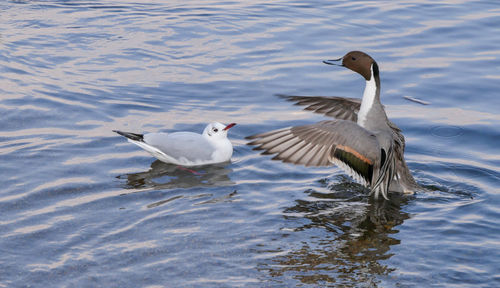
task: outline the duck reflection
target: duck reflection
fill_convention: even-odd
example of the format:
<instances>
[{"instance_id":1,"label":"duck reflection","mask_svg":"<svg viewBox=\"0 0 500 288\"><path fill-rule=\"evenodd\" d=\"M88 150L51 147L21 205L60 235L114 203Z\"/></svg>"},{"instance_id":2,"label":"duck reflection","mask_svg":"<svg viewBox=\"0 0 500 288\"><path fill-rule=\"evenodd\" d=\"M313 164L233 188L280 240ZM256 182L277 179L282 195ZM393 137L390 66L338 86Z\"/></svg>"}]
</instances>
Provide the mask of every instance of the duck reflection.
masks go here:
<instances>
[{"instance_id":1,"label":"duck reflection","mask_svg":"<svg viewBox=\"0 0 500 288\"><path fill-rule=\"evenodd\" d=\"M389 274L393 269L381 262L391 258L390 247L401 242L393 236L399 231L395 228L409 218L408 214L401 211L401 207L407 204L408 198L399 194L391 195L390 201L378 201L367 195L366 191L358 185L347 182L329 186L326 192L322 193L312 190L305 191L310 197L306 200L296 200L297 205L284 209L284 215L288 225L295 226L291 229L285 229L284 237L289 239L297 237L303 241L299 244L294 240L284 241L276 251L288 251L275 257L269 262L258 266L270 275L273 281L293 278L303 284L311 284L323 286L334 286L371 287L377 286L377 276ZM282 247L283 243L292 247Z\"/></svg>"},{"instance_id":2,"label":"duck reflection","mask_svg":"<svg viewBox=\"0 0 500 288\"><path fill-rule=\"evenodd\" d=\"M136 173L121 175L116 178L127 179L127 183L125 188L132 189L137 189L152 188L159 189L188 188L202 186L223 186L234 185L228 175L233 171L228 166L229 162L189 168L182 167L175 165L169 164L156 160L151 165L151 167L148 171Z\"/></svg>"}]
</instances>

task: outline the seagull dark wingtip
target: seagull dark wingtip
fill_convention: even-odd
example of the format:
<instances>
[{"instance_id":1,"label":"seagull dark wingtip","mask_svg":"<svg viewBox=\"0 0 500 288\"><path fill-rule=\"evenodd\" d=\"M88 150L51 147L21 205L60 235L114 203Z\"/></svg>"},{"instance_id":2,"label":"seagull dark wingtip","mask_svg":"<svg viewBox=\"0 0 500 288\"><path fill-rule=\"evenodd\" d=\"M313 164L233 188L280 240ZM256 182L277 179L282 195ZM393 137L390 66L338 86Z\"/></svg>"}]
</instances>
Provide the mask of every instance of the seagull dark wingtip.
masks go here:
<instances>
[{"instance_id":1,"label":"seagull dark wingtip","mask_svg":"<svg viewBox=\"0 0 500 288\"><path fill-rule=\"evenodd\" d=\"M132 140L139 141L143 142L144 141L143 136L145 135L141 134L137 134L128 132L124 132L117 130L111 130L114 132L120 135Z\"/></svg>"}]
</instances>

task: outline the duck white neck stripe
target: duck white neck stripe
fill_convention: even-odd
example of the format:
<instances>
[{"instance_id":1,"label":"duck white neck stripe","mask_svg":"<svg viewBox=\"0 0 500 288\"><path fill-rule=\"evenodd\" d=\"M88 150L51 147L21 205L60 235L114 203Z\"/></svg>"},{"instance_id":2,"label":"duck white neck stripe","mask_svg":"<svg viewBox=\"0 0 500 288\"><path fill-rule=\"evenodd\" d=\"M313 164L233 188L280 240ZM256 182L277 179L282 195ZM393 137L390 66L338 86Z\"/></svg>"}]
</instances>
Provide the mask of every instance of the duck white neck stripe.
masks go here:
<instances>
[{"instance_id":1,"label":"duck white neck stripe","mask_svg":"<svg viewBox=\"0 0 500 288\"><path fill-rule=\"evenodd\" d=\"M363 95L360 111L358 113L358 119L357 124L363 127L364 127L367 119L367 115L369 111L372 107L374 102L377 90L376 83L373 71L373 63L370 68L371 72L371 76L369 81L367 79L365 89Z\"/></svg>"}]
</instances>

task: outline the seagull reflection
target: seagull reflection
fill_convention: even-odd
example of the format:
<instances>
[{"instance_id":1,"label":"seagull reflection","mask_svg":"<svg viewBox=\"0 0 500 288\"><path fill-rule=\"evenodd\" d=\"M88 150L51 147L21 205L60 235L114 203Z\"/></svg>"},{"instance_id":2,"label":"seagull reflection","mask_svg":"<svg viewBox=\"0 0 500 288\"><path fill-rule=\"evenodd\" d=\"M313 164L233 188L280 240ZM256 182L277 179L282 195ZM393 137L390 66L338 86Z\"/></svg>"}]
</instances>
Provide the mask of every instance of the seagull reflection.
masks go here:
<instances>
[{"instance_id":1,"label":"seagull reflection","mask_svg":"<svg viewBox=\"0 0 500 288\"><path fill-rule=\"evenodd\" d=\"M148 171L117 176L120 179L127 179L126 189L145 189L149 188L160 189L186 188L202 186L223 186L234 185L235 183L231 181L228 175L232 172L232 169L225 167L230 163L228 162L203 166L199 166L188 169L175 165L165 163L158 160L152 163L151 167Z\"/></svg>"},{"instance_id":2,"label":"seagull reflection","mask_svg":"<svg viewBox=\"0 0 500 288\"><path fill-rule=\"evenodd\" d=\"M288 252L274 257L266 263L259 265L260 270L271 276L271 281L279 281L292 278L303 284L313 284L322 286L335 285L360 286L375 287L379 276L388 274L395 269L381 262L388 259L393 255L389 252L392 245L398 245L401 241L393 236L399 232L396 228L411 216L401 210L401 207L407 204L408 196L397 194L391 195L390 201L378 201L369 196L361 186L347 182L328 186L327 193L311 190L305 191L310 197L306 200L297 200L295 206L289 207L284 210L284 216L288 227L283 230L283 235L288 241L272 243L273 250ZM300 244L295 241L296 237L301 240Z\"/></svg>"}]
</instances>

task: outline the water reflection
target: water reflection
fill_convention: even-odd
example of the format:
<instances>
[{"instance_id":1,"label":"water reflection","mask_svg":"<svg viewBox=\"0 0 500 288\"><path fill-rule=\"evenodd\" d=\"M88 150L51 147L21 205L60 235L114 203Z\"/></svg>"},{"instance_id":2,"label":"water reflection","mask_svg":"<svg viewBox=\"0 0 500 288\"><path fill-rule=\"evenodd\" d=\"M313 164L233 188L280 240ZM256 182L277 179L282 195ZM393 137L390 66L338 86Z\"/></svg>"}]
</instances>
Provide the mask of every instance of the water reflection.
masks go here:
<instances>
[{"instance_id":1,"label":"water reflection","mask_svg":"<svg viewBox=\"0 0 500 288\"><path fill-rule=\"evenodd\" d=\"M229 162L211 165L195 167L191 169L169 164L156 160L151 165L148 171L117 176L117 178L127 180L125 189L149 189L147 188L160 189L187 188L200 186L204 187L211 186L226 186L235 184L228 176L233 170L227 167Z\"/></svg>"},{"instance_id":2,"label":"water reflection","mask_svg":"<svg viewBox=\"0 0 500 288\"><path fill-rule=\"evenodd\" d=\"M392 256L390 252L391 246L400 244L400 240L393 236L399 232L396 228L409 218L409 214L400 210L408 201L408 197L398 194L392 194L389 201L378 201L367 195L366 191L356 184L345 182L329 186L330 193L321 193L313 190L305 191L310 196L308 200L297 200L295 206L289 207L284 210L285 218L296 227L292 229L283 229L288 232L282 237L298 237L302 240L300 244L290 242L291 248L281 246L276 252L285 251L259 267L263 271L272 277L272 281L280 282L291 277L304 284L329 285L333 283L337 285L357 283L363 283L371 287L376 286L379 275L387 275L396 269L382 263Z\"/></svg>"}]
</instances>

